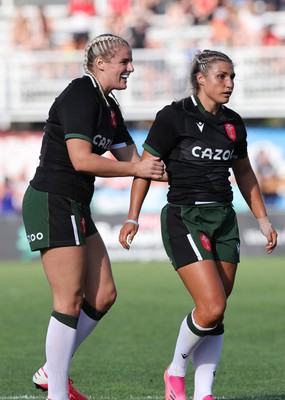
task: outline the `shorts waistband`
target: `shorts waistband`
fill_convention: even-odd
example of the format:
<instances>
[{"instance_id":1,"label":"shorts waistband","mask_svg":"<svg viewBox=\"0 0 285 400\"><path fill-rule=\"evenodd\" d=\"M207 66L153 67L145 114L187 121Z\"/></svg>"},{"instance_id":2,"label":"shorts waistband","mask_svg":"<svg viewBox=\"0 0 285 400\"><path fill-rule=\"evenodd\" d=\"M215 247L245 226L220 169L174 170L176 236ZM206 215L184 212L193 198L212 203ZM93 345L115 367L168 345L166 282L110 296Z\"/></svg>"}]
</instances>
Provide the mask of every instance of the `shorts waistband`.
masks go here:
<instances>
[{"instance_id":1,"label":"shorts waistband","mask_svg":"<svg viewBox=\"0 0 285 400\"><path fill-rule=\"evenodd\" d=\"M196 201L196 202L185 204L181 204L167 203L169 206L174 207L211 207L228 206L232 206L232 203L224 202L226 203L220 202L200 202Z\"/></svg>"}]
</instances>

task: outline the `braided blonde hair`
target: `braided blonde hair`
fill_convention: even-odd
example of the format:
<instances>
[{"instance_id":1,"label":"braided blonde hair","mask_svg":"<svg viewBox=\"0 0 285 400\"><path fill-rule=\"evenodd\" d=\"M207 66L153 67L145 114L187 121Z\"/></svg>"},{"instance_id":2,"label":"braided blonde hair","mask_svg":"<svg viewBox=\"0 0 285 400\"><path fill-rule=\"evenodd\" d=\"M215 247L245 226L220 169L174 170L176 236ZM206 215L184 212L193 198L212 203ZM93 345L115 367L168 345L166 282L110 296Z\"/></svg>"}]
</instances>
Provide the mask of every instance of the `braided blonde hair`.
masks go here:
<instances>
[{"instance_id":1,"label":"braided blonde hair","mask_svg":"<svg viewBox=\"0 0 285 400\"><path fill-rule=\"evenodd\" d=\"M195 54L190 66L190 85L191 83L193 94L197 94L199 89L199 85L197 81L197 73L201 72L201 73L206 76L212 64L218 61L223 61L233 66L233 61L225 54L221 52L213 50L204 50L202 52L198 50Z\"/></svg>"},{"instance_id":2,"label":"braided blonde hair","mask_svg":"<svg viewBox=\"0 0 285 400\"><path fill-rule=\"evenodd\" d=\"M94 64L95 59L100 56L107 62L111 60L116 54L119 46L126 46L131 48L129 43L124 39L120 37L110 33L106 33L98 36L91 40L87 46L85 50L85 57L83 66L85 71L89 74L94 78L102 96L108 107L110 106L108 101L106 97L98 80L92 71ZM111 94L118 103L112 92Z\"/></svg>"}]
</instances>

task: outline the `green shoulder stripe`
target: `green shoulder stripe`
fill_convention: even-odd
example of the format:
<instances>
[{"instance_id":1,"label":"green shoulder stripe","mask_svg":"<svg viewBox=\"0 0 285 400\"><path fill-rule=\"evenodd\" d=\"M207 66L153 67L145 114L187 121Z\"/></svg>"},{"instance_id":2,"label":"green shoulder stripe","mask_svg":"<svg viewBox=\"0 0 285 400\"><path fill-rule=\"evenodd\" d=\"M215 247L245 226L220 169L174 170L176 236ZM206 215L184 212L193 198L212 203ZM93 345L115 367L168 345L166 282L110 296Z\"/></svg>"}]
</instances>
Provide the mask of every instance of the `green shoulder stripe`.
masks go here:
<instances>
[{"instance_id":1,"label":"green shoulder stripe","mask_svg":"<svg viewBox=\"0 0 285 400\"><path fill-rule=\"evenodd\" d=\"M145 142L143 145L143 148L151 154L158 157L161 157L161 154L160 153L156 151L147 144Z\"/></svg>"},{"instance_id":2,"label":"green shoulder stripe","mask_svg":"<svg viewBox=\"0 0 285 400\"><path fill-rule=\"evenodd\" d=\"M92 143L92 139L87 136L80 134L74 133L70 133L65 135L65 140L71 139L72 138L76 138L88 141L88 142Z\"/></svg>"}]
</instances>

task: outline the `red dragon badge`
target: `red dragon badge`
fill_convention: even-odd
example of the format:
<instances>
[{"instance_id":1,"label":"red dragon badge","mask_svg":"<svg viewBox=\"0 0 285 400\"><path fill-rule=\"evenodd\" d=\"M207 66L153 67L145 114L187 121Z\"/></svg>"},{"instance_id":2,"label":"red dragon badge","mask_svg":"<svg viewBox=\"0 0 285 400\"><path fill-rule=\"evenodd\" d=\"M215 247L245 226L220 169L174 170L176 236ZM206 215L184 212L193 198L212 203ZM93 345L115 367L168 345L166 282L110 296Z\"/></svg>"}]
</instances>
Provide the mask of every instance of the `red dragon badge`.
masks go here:
<instances>
[{"instance_id":1,"label":"red dragon badge","mask_svg":"<svg viewBox=\"0 0 285 400\"><path fill-rule=\"evenodd\" d=\"M200 240L203 246L206 251L211 252L212 248L211 243L209 237L205 234L204 233L200 235Z\"/></svg>"},{"instance_id":2,"label":"red dragon badge","mask_svg":"<svg viewBox=\"0 0 285 400\"><path fill-rule=\"evenodd\" d=\"M112 109L111 112L111 123L114 129L115 128L117 127L117 119L116 114Z\"/></svg>"},{"instance_id":3,"label":"red dragon badge","mask_svg":"<svg viewBox=\"0 0 285 400\"><path fill-rule=\"evenodd\" d=\"M234 125L227 123L224 125L228 136L232 141L235 141L236 139L236 133Z\"/></svg>"}]
</instances>

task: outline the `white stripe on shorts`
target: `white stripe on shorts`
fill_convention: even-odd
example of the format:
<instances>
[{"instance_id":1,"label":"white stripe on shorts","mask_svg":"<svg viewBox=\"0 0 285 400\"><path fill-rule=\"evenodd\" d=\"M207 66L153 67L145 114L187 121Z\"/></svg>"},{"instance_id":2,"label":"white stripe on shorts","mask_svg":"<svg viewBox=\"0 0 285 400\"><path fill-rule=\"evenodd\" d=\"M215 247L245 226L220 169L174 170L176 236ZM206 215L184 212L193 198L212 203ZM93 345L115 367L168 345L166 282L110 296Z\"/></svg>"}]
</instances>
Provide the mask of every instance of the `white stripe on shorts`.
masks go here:
<instances>
[{"instance_id":1,"label":"white stripe on shorts","mask_svg":"<svg viewBox=\"0 0 285 400\"><path fill-rule=\"evenodd\" d=\"M200 252L199 251L190 233L187 236L188 239L192 248L196 255L198 260L203 260L203 259Z\"/></svg>"},{"instance_id":2,"label":"white stripe on shorts","mask_svg":"<svg viewBox=\"0 0 285 400\"><path fill-rule=\"evenodd\" d=\"M71 215L71 220L73 228L75 240L76 245L80 245L79 237L76 223L75 216L73 215Z\"/></svg>"}]
</instances>

